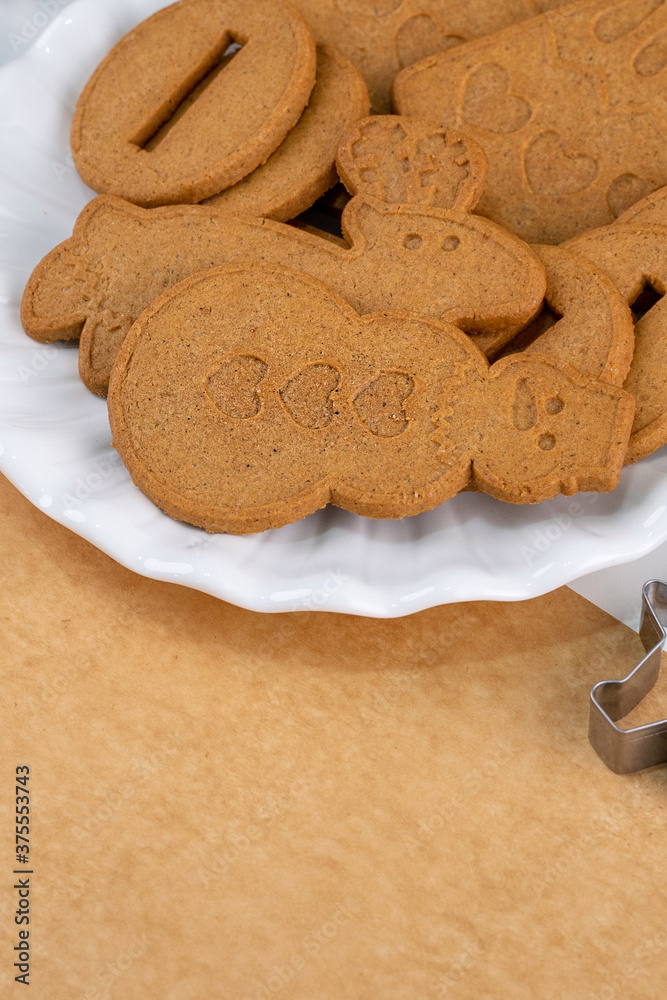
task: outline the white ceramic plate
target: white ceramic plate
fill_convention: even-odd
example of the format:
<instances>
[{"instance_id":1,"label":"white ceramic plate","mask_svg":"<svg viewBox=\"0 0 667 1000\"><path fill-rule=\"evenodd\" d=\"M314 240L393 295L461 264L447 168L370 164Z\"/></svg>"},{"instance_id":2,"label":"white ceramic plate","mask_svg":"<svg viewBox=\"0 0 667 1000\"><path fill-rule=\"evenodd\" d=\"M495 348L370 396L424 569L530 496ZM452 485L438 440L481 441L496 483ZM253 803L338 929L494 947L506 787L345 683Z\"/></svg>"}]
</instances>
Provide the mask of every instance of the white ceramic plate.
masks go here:
<instances>
[{"instance_id":1,"label":"white ceramic plate","mask_svg":"<svg viewBox=\"0 0 667 1000\"><path fill-rule=\"evenodd\" d=\"M292 526L252 537L212 536L167 518L135 489L111 446L105 402L91 395L78 380L76 345L39 346L24 335L19 320L20 295L34 265L56 244L70 235L77 215L93 194L78 178L68 150L69 125L76 98L97 63L120 36L164 4L156 0L78 0L56 16L30 51L0 71L0 469L33 503L137 573L194 587L248 608L264 611L316 609L383 617L400 616L439 604L474 599L515 600L542 594L594 570L629 561L649 552L667 538L667 449L625 471L614 494L558 498L533 507L513 507L476 494L461 495L435 511L401 522L376 522L331 508Z\"/></svg>"}]
</instances>

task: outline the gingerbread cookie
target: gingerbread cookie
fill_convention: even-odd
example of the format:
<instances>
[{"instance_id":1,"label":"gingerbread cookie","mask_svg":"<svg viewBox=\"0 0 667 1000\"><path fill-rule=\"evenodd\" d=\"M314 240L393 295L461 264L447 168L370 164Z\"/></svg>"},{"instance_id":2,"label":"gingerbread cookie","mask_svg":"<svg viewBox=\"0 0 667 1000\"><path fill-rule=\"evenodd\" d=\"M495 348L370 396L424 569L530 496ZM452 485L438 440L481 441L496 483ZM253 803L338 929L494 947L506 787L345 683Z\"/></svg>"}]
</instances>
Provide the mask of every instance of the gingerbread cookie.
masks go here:
<instances>
[{"instance_id":1,"label":"gingerbread cookie","mask_svg":"<svg viewBox=\"0 0 667 1000\"><path fill-rule=\"evenodd\" d=\"M111 51L92 76L79 99L73 121L71 139L75 164L84 181L97 192L115 194L145 206L201 201L235 184L266 160L296 124L315 84L315 44L301 16L284 0L183 0L159 11L126 35Z\"/></svg>"},{"instance_id":2,"label":"gingerbread cookie","mask_svg":"<svg viewBox=\"0 0 667 1000\"><path fill-rule=\"evenodd\" d=\"M341 137L354 122L368 114L369 108L368 92L361 76L354 66L334 49L318 46L317 78L309 103L297 124L267 161L238 183L205 202L230 212L273 219L277 221L289 221L309 207L322 195L337 183L338 177L335 164L337 147Z\"/></svg>"},{"instance_id":3,"label":"gingerbread cookie","mask_svg":"<svg viewBox=\"0 0 667 1000\"><path fill-rule=\"evenodd\" d=\"M636 226L651 225L667 225L667 187L661 187L637 202L618 217L615 224L631 224Z\"/></svg>"},{"instance_id":4,"label":"gingerbread cookie","mask_svg":"<svg viewBox=\"0 0 667 1000\"><path fill-rule=\"evenodd\" d=\"M636 399L636 411L626 461L633 462L650 454L667 443L667 302L663 297L667 289L667 226L634 226L630 224L617 224L582 235L566 245L578 254L591 260L612 279L631 306L640 307L635 329L635 347L631 368L623 387Z\"/></svg>"},{"instance_id":5,"label":"gingerbread cookie","mask_svg":"<svg viewBox=\"0 0 667 1000\"><path fill-rule=\"evenodd\" d=\"M428 55L450 48L468 40L490 34L518 21L533 17L551 8L563 5L567 0L453 0L294 0L318 41L335 45L358 67L368 84L375 113L390 112L390 90L392 81L399 70Z\"/></svg>"},{"instance_id":6,"label":"gingerbread cookie","mask_svg":"<svg viewBox=\"0 0 667 1000\"><path fill-rule=\"evenodd\" d=\"M664 39L667 28L667 5L661 0L584 0L492 35L426 59L401 72L394 83L394 100L399 113L445 122L447 126L463 130L483 146L490 162L489 180L478 210L533 243L559 243L583 231L607 224L655 188L667 184L667 95L663 85L667 56Z\"/></svg>"},{"instance_id":7,"label":"gingerbread cookie","mask_svg":"<svg viewBox=\"0 0 667 1000\"><path fill-rule=\"evenodd\" d=\"M632 362L635 340L632 314L624 297L611 279L590 261L565 247L533 246L533 250L545 266L547 278L547 289L543 309L533 322L504 349L503 356L522 351L537 353L568 363L582 373L616 386L623 386ZM477 338L478 346L483 347L484 336Z\"/></svg>"},{"instance_id":8,"label":"gingerbread cookie","mask_svg":"<svg viewBox=\"0 0 667 1000\"><path fill-rule=\"evenodd\" d=\"M460 133L436 126L429 126L418 120L396 116L373 116L357 122L340 142L337 158L338 173L349 192L354 195L361 194L387 204L409 204L469 212L473 211L482 194L488 175L488 161L481 147Z\"/></svg>"},{"instance_id":9,"label":"gingerbread cookie","mask_svg":"<svg viewBox=\"0 0 667 1000\"><path fill-rule=\"evenodd\" d=\"M522 241L490 222L456 206L473 204L484 182L480 149L461 135L448 136L440 127L421 123L421 132L404 129L399 119L385 119L379 127L387 158L385 172L423 178L418 203L392 204L370 194L378 190L378 167L364 168L377 145L376 118L353 127L354 142L345 139L341 147L353 156L360 155L359 192L344 208L343 225L350 249L279 223L234 216L208 206L178 206L147 210L108 196L91 201L77 221L73 237L51 252L34 271L23 295L22 320L29 335L44 342L81 336L80 371L86 385L104 396L114 358L132 323L157 296L195 271L230 263L261 260L286 265L320 278L362 314L390 307L454 323L472 335L491 333L494 346L501 347L537 314L546 288L545 268ZM394 158L386 153L387 122L393 125ZM440 193L437 207L423 202L432 188ZM396 176L385 189L397 189Z\"/></svg>"},{"instance_id":10,"label":"gingerbread cookie","mask_svg":"<svg viewBox=\"0 0 667 1000\"><path fill-rule=\"evenodd\" d=\"M612 489L618 481L632 420L633 401L623 390L586 377L567 366L528 355L501 360L490 370L484 356L457 327L386 311L362 317L321 282L283 267L247 264L197 274L168 291L143 313L126 339L115 364L109 393L109 413L115 444L136 485L169 515L212 531L250 533L284 525L330 503L369 517L403 517L433 508L469 485L512 503L531 503L565 492Z\"/></svg>"}]
</instances>

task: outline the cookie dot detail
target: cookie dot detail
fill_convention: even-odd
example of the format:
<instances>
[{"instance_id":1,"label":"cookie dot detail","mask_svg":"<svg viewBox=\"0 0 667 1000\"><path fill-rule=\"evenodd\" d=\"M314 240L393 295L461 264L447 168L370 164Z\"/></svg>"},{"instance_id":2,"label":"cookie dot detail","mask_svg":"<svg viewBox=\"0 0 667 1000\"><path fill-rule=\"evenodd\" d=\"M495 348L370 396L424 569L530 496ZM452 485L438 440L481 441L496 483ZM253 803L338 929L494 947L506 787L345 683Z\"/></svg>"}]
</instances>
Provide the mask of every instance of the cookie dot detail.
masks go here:
<instances>
[{"instance_id":1,"label":"cookie dot detail","mask_svg":"<svg viewBox=\"0 0 667 1000\"><path fill-rule=\"evenodd\" d=\"M451 235L444 238L441 245L443 250L447 252L452 252L456 250L460 245L460 240L455 235Z\"/></svg>"},{"instance_id":2,"label":"cookie dot detail","mask_svg":"<svg viewBox=\"0 0 667 1000\"><path fill-rule=\"evenodd\" d=\"M552 398L547 400L545 407L547 413L551 415L556 415L562 412L564 408L564 404L562 400L558 398Z\"/></svg>"},{"instance_id":3,"label":"cookie dot detail","mask_svg":"<svg viewBox=\"0 0 667 1000\"><path fill-rule=\"evenodd\" d=\"M538 446L544 451L548 451L552 450L555 446L556 440L554 436L550 434L544 434L540 436L538 442Z\"/></svg>"},{"instance_id":4,"label":"cookie dot detail","mask_svg":"<svg viewBox=\"0 0 667 1000\"><path fill-rule=\"evenodd\" d=\"M403 241L404 247L408 249L419 249L422 245L422 239L419 235L414 233L411 233L406 235Z\"/></svg>"}]
</instances>

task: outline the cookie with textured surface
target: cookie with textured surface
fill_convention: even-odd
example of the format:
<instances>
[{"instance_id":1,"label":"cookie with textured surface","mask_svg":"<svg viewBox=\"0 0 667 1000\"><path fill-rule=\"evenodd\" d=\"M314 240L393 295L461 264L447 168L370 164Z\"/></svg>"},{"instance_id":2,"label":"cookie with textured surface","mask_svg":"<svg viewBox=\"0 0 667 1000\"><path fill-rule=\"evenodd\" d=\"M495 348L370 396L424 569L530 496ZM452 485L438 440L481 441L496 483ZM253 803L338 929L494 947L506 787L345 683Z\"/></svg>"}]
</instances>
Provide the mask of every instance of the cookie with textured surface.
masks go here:
<instances>
[{"instance_id":1,"label":"cookie with textured surface","mask_svg":"<svg viewBox=\"0 0 667 1000\"><path fill-rule=\"evenodd\" d=\"M667 182L667 93L662 81L667 70L667 4L662 0L627 0L610 5L609 0L582 0L502 31L423 60L399 73L392 88L398 113L438 121L465 132L480 143L489 158L489 180L478 210L532 243L558 244L587 230L609 224L635 202Z\"/></svg>"},{"instance_id":2,"label":"cookie with textured surface","mask_svg":"<svg viewBox=\"0 0 667 1000\"><path fill-rule=\"evenodd\" d=\"M367 115L369 110L368 92L361 76L354 66L332 47L318 47L317 78L309 103L298 122L266 162L236 184L204 202L231 212L285 222L300 214L337 183L336 154L340 139L353 123Z\"/></svg>"},{"instance_id":3,"label":"cookie with textured surface","mask_svg":"<svg viewBox=\"0 0 667 1000\"><path fill-rule=\"evenodd\" d=\"M636 412L626 462L633 462L650 454L667 443L667 300L663 297L667 291L667 227L626 223L612 225L582 235L565 245L579 255L592 261L611 278L635 313L635 347L631 365L624 387L636 399Z\"/></svg>"},{"instance_id":4,"label":"cookie with textured surface","mask_svg":"<svg viewBox=\"0 0 667 1000\"><path fill-rule=\"evenodd\" d=\"M401 69L428 55L492 33L519 21L536 16L548 9L564 5L565 0L443 0L294 0L319 42L335 45L358 67L367 82L375 113L388 113L391 108L390 83Z\"/></svg>"},{"instance_id":5,"label":"cookie with textured surface","mask_svg":"<svg viewBox=\"0 0 667 1000\"><path fill-rule=\"evenodd\" d=\"M612 489L618 481L632 421L633 402L628 393L541 357L524 355L499 361L491 369L483 355L457 327L390 311L362 316L321 282L283 267L242 265L195 275L165 293L143 313L127 337L115 363L109 391L109 410L114 442L136 485L169 515L215 532L254 533L295 521L330 503L372 518L400 518L431 509L469 486L514 503L534 503L561 493Z\"/></svg>"},{"instance_id":6,"label":"cookie with textured surface","mask_svg":"<svg viewBox=\"0 0 667 1000\"><path fill-rule=\"evenodd\" d=\"M544 266L526 244L497 225L457 206L471 206L482 191L485 172L484 155L475 143L426 123L413 123L406 132L399 118L370 119L352 127L353 143L344 137L341 148L350 178L357 170L359 191L345 207L342 220L348 248L280 223L232 215L214 206L171 206L147 210L106 195L92 201L80 215L72 238L53 250L34 270L23 296L22 321L29 335L44 342L81 337L80 373L93 392L105 395L114 358L133 322L158 295L196 271L227 264L260 260L290 266L322 280L362 314L390 308L455 323L472 336L487 334L498 349L529 322L541 307L546 285ZM379 200L395 190L406 166L411 185L399 189L407 204ZM375 164L378 120L384 157L382 167ZM427 203L435 191L440 204ZM375 165L367 172L369 155Z\"/></svg>"},{"instance_id":7,"label":"cookie with textured surface","mask_svg":"<svg viewBox=\"0 0 667 1000\"><path fill-rule=\"evenodd\" d=\"M617 386L623 385L630 369L635 345L633 318L626 300L609 276L588 259L565 247L533 246L533 250L545 266L547 278L547 289L543 308L534 321L505 348L503 355L524 351L542 354L567 363L582 373ZM484 348L484 335L477 338L478 346Z\"/></svg>"},{"instance_id":8,"label":"cookie with textured surface","mask_svg":"<svg viewBox=\"0 0 667 1000\"><path fill-rule=\"evenodd\" d=\"M145 206L198 202L233 185L266 161L298 121L315 85L316 54L314 41L300 14L286 0L182 0L149 17L121 39L97 68L78 100L70 137L75 163L83 180L98 193L116 195Z\"/></svg>"}]
</instances>

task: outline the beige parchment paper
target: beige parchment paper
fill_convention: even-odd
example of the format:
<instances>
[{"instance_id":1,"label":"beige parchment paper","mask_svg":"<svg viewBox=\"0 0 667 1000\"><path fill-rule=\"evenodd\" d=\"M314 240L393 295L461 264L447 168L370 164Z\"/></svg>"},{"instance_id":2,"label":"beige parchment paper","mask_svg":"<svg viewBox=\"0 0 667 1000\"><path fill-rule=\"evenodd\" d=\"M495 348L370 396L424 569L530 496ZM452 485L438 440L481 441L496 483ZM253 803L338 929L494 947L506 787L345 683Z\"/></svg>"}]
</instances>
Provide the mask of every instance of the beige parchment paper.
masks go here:
<instances>
[{"instance_id":1,"label":"beige parchment paper","mask_svg":"<svg viewBox=\"0 0 667 1000\"><path fill-rule=\"evenodd\" d=\"M443 997L500 1000L650 1000L664 995L667 965L665 828L667 769L618 778L605 769L587 742L588 691L595 680L624 675L640 654L638 637L566 588L527 603L453 605L395 621L379 621L317 613L261 617L180 587L136 577L35 509L4 480L0 482L1 713L0 996L56 1000L424 1000ZM15 981L14 768L25 763L31 767L30 993ZM662 717L667 706L667 682L636 711L637 722Z\"/></svg>"}]
</instances>

